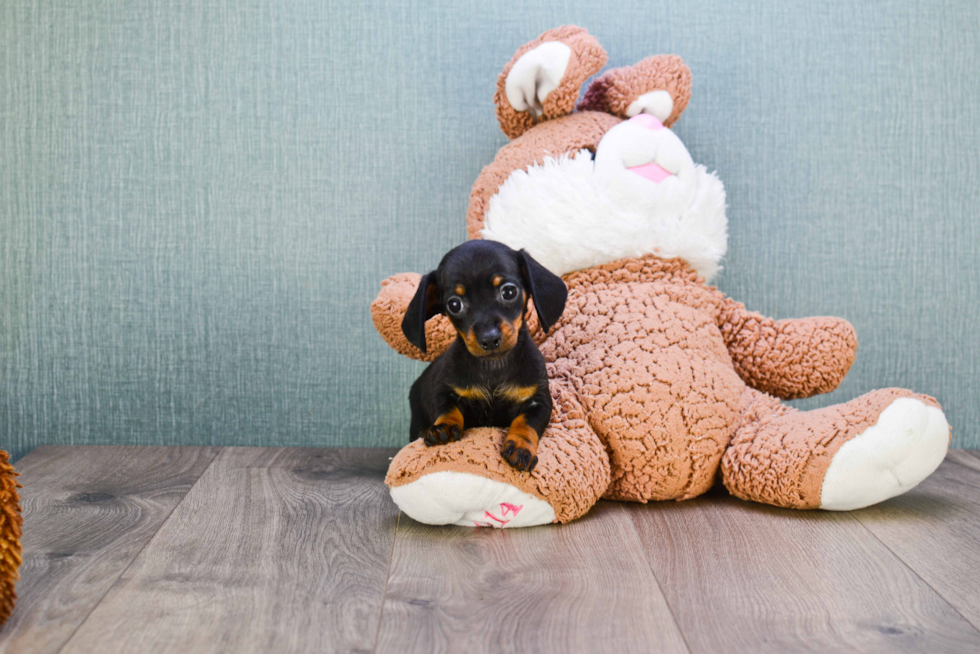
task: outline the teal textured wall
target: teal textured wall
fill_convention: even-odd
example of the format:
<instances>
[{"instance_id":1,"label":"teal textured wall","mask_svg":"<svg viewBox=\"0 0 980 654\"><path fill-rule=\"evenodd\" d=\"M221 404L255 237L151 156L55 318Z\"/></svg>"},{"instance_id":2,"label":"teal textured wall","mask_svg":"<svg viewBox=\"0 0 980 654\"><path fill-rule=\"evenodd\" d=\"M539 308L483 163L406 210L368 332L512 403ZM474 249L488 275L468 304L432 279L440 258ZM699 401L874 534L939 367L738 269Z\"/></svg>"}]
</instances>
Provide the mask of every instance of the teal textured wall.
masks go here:
<instances>
[{"instance_id":1,"label":"teal textured wall","mask_svg":"<svg viewBox=\"0 0 980 654\"><path fill-rule=\"evenodd\" d=\"M407 440L407 387L422 366L391 353L372 329L368 308L381 280L394 272L431 269L442 253L465 237L464 216L470 184L503 143L490 102L497 73L518 46L550 27L570 22L589 28L610 52L610 65L625 65L661 51L682 54L694 73L694 98L676 129L696 160L718 171L728 188L731 247L718 285L750 307L777 317L835 314L853 321L861 343L856 364L838 392L800 403L809 407L848 399L873 388L898 385L935 395L944 404L959 447L980 446L977 380L980 376L980 183L980 4L974 2L714 1L547 2L246 0L145 2L7 0L0 4L0 446L19 455L42 443L399 445Z\"/></svg>"}]
</instances>

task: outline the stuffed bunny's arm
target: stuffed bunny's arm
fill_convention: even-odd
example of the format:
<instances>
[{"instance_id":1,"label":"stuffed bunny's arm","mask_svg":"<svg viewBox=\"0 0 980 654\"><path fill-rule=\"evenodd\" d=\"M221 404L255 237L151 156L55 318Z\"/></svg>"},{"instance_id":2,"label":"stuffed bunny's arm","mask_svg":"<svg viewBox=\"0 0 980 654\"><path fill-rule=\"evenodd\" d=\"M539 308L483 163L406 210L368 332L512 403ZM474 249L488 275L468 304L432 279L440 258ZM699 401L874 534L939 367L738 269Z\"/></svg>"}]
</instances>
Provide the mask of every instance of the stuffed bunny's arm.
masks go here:
<instances>
[{"instance_id":1,"label":"stuffed bunny's arm","mask_svg":"<svg viewBox=\"0 0 980 654\"><path fill-rule=\"evenodd\" d=\"M741 378L751 387L783 399L804 398L834 390L844 378L855 358L857 343L855 331L848 321L834 317L818 317L778 320L747 310L742 304L725 297L718 322L736 370Z\"/></svg>"}]
</instances>

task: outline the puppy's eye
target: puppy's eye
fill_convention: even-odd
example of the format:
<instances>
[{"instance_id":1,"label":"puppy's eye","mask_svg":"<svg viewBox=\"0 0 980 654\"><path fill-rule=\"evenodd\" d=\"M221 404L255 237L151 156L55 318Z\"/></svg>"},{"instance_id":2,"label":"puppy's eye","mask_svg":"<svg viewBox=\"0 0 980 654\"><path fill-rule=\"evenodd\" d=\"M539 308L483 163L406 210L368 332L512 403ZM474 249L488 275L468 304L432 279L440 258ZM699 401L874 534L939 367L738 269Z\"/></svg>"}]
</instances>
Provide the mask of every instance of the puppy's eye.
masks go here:
<instances>
[{"instance_id":1,"label":"puppy's eye","mask_svg":"<svg viewBox=\"0 0 980 654\"><path fill-rule=\"evenodd\" d=\"M502 286L500 291L502 299L509 301L513 300L517 297L518 293L518 289L516 285L511 283L507 283Z\"/></svg>"},{"instance_id":2,"label":"puppy's eye","mask_svg":"<svg viewBox=\"0 0 980 654\"><path fill-rule=\"evenodd\" d=\"M454 315L457 315L462 312L463 308L463 304L459 297L451 297L448 301L446 306L449 312Z\"/></svg>"}]
</instances>

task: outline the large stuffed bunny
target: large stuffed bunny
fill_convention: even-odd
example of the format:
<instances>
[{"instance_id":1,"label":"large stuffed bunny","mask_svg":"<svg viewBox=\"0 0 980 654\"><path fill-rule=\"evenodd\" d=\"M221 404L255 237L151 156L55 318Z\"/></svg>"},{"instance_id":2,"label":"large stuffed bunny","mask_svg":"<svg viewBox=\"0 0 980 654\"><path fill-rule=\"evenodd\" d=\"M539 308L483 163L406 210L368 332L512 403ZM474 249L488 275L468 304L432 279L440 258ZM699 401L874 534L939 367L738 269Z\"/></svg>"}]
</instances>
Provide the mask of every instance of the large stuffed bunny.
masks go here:
<instances>
[{"instance_id":1,"label":"large stuffed bunny","mask_svg":"<svg viewBox=\"0 0 980 654\"><path fill-rule=\"evenodd\" d=\"M392 461L387 479L393 499L406 514L424 523L512 527L570 521L584 514L599 498L640 501L693 498L707 491L719 478L732 494L744 499L790 508L848 510L871 505L910 490L938 467L947 450L951 432L939 404L932 398L901 389L880 389L839 405L802 413L780 401L828 392L838 387L854 359L857 341L851 324L835 317L776 320L754 313L705 283L717 270L728 243L724 187L717 177L695 162L670 128L690 98L691 73L678 56L657 56L595 77L574 112L581 84L605 64L607 56L595 39L577 26L552 29L518 50L499 77L495 99L500 126L511 140L481 173L472 190L467 217L468 235L522 248L566 282L569 293L564 315L545 335L529 310L526 321L547 362L555 411L539 445L539 463L530 474L512 469L499 454L505 432L498 429L468 429L460 441L428 447L420 439L408 444ZM371 308L376 327L393 349L418 360L433 360L457 337L447 318L439 314L426 325L427 356L408 342L401 331L402 318L420 280L419 274L400 274L387 279Z\"/></svg>"}]
</instances>

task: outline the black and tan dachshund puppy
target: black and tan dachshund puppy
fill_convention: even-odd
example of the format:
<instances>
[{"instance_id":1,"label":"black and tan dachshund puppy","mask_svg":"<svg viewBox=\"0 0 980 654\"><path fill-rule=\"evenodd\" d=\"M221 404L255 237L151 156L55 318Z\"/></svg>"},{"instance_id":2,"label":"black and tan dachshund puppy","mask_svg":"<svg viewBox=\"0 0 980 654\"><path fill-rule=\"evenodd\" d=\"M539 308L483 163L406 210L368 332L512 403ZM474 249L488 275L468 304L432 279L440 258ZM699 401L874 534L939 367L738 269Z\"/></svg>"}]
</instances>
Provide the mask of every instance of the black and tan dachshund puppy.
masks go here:
<instances>
[{"instance_id":1,"label":"black and tan dachshund puppy","mask_svg":"<svg viewBox=\"0 0 980 654\"><path fill-rule=\"evenodd\" d=\"M523 250L518 252L496 241L470 240L447 253L436 270L424 276L403 320L402 329L408 340L425 353L425 322L440 312L448 317L459 334L447 351L430 364L410 389L411 441L421 437L428 446L459 440L465 428L498 427L508 429L500 454L515 469L530 471L536 466L538 441L549 421L552 409L545 361L530 336L524 321L529 297L533 299L542 329L546 330L562 316L568 292L561 278L548 271Z\"/></svg>"}]
</instances>

